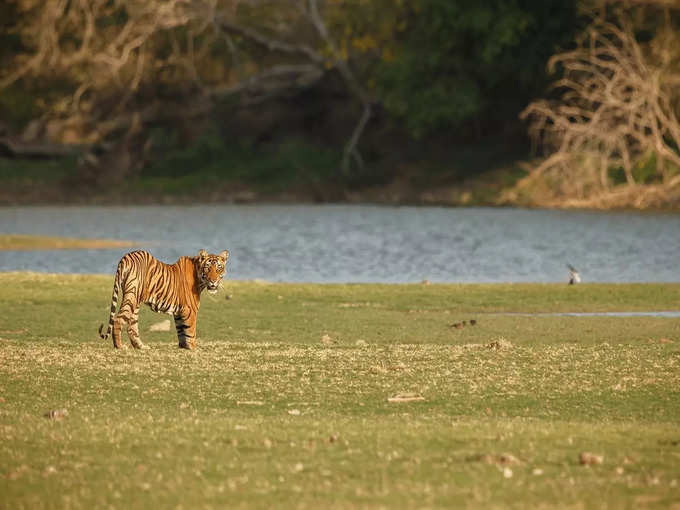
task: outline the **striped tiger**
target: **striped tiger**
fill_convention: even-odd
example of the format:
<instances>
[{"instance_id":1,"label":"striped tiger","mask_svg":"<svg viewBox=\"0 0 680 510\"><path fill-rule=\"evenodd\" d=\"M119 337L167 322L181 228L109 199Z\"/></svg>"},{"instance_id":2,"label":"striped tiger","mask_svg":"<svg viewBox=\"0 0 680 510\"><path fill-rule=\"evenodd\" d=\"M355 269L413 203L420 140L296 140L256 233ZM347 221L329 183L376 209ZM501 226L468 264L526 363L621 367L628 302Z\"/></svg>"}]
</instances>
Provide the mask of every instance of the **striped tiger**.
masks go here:
<instances>
[{"instance_id":1,"label":"striped tiger","mask_svg":"<svg viewBox=\"0 0 680 510\"><path fill-rule=\"evenodd\" d=\"M182 256L172 265L163 263L145 251L133 251L123 256L118 265L115 277L108 326L105 335L102 331L105 324L100 324L99 331L101 338L106 339L112 333L114 348L122 348L121 333L124 324L127 324L128 337L133 347L139 349L146 348L140 339L138 327L139 304L146 303L154 312L173 314L180 348L194 349L196 345L196 324L201 292L205 289L210 293L216 292L226 271L226 264L229 254L226 249L218 255L209 254L201 249L197 257ZM120 308L117 314L119 292L123 291Z\"/></svg>"}]
</instances>

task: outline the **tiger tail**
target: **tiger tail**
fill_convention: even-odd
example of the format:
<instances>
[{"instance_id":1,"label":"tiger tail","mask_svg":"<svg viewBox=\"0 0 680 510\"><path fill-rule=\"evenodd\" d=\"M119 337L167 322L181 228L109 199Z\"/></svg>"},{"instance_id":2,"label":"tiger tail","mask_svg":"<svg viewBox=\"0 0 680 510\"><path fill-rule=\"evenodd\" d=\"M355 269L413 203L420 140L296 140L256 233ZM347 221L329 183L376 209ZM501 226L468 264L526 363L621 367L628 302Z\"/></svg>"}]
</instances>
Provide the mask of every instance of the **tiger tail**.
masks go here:
<instances>
[{"instance_id":1,"label":"tiger tail","mask_svg":"<svg viewBox=\"0 0 680 510\"><path fill-rule=\"evenodd\" d=\"M118 267L115 275L112 295L112 299L108 324L108 326L105 334L102 333L102 330L105 324L101 324L99 328L99 334L102 339L106 340L109 336L111 334L114 322L114 318L118 307L118 299L121 286L120 280L123 267L122 259Z\"/></svg>"}]
</instances>

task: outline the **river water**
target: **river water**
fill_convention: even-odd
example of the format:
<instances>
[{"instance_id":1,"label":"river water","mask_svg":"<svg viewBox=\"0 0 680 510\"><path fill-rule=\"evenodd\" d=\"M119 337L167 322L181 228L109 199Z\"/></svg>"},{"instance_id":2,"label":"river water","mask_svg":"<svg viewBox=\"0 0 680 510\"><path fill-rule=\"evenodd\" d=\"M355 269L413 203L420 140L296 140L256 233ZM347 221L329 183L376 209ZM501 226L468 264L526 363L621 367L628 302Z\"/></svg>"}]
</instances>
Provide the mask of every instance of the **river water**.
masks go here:
<instances>
[{"instance_id":1,"label":"river water","mask_svg":"<svg viewBox=\"0 0 680 510\"><path fill-rule=\"evenodd\" d=\"M477 208L401 207L350 205L212 205L204 206L50 207L0 207L0 232L56 236L133 240L165 262L173 262L181 255L196 254L202 247L214 253L227 248L232 253L228 264L229 278L295 282L441 282L567 282L567 262L578 268L585 282L680 282L680 215L627 212L599 212ZM128 249L0 252L0 271L27 270L45 272L113 274L119 259Z\"/></svg>"}]
</instances>

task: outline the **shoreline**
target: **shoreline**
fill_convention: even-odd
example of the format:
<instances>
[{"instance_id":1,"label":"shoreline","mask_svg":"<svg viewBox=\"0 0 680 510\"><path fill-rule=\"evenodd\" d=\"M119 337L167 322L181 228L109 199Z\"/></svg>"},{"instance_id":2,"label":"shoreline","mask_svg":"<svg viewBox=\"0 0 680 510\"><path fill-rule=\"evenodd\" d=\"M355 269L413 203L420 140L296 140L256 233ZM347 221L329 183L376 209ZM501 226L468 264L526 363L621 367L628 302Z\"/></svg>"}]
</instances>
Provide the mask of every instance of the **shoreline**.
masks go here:
<instances>
[{"instance_id":1,"label":"shoreline","mask_svg":"<svg viewBox=\"0 0 680 510\"><path fill-rule=\"evenodd\" d=\"M0 252L7 251L33 251L56 250L89 250L123 248L131 248L140 244L136 242L123 240L77 238L44 236L23 234L0 234Z\"/></svg>"}]
</instances>

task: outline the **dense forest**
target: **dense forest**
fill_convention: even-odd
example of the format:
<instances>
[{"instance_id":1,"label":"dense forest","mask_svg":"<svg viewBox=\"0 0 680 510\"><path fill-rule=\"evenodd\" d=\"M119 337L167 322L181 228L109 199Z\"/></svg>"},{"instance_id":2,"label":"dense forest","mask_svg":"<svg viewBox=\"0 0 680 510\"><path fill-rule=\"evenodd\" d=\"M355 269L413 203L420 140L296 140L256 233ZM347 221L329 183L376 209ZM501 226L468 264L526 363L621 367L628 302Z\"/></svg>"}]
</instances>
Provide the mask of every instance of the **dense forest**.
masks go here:
<instances>
[{"instance_id":1,"label":"dense forest","mask_svg":"<svg viewBox=\"0 0 680 510\"><path fill-rule=\"evenodd\" d=\"M1 202L182 200L193 202L217 200L354 200L457 204L482 203L568 207L680 207L680 3L676 0L487 0L15 0L0 3L0 150Z\"/></svg>"}]
</instances>

